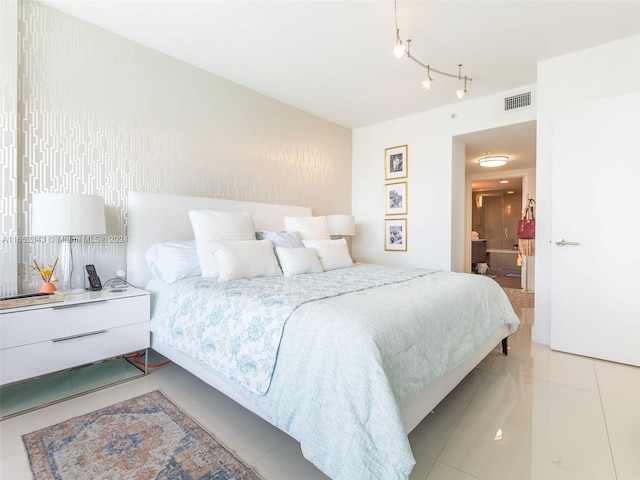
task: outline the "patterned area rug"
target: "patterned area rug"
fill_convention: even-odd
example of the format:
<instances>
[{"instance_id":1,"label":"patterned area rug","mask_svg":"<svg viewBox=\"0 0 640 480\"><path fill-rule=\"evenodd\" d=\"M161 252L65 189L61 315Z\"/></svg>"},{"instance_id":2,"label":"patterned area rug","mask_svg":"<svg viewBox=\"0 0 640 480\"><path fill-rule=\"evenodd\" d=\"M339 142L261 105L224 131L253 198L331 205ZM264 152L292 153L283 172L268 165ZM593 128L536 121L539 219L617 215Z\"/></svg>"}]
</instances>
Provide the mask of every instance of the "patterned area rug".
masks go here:
<instances>
[{"instance_id":1,"label":"patterned area rug","mask_svg":"<svg viewBox=\"0 0 640 480\"><path fill-rule=\"evenodd\" d=\"M503 287L503 289L509 298L513 306L533 308L534 306L534 294L532 293L523 292L521 289L511 288L507 288Z\"/></svg>"},{"instance_id":2,"label":"patterned area rug","mask_svg":"<svg viewBox=\"0 0 640 480\"><path fill-rule=\"evenodd\" d=\"M156 479L161 480L177 479L182 480L257 480L261 478L253 470L238 459L224 446L177 407L158 390L112 406L24 435L23 440L27 449L34 480L94 480L119 479L142 480Z\"/></svg>"}]
</instances>

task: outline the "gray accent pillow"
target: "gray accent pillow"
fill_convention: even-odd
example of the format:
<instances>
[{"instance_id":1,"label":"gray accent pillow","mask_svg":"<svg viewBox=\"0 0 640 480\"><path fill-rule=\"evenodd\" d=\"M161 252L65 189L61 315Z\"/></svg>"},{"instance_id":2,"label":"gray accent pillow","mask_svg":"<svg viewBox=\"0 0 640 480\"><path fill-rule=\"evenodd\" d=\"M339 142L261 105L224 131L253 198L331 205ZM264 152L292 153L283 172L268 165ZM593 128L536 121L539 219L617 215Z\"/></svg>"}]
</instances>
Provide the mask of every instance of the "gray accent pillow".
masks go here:
<instances>
[{"instance_id":1,"label":"gray accent pillow","mask_svg":"<svg viewBox=\"0 0 640 480\"><path fill-rule=\"evenodd\" d=\"M260 232L256 232L256 239L261 240L270 240L274 245L274 247L289 248L305 248L298 232L288 232L262 231Z\"/></svg>"}]
</instances>

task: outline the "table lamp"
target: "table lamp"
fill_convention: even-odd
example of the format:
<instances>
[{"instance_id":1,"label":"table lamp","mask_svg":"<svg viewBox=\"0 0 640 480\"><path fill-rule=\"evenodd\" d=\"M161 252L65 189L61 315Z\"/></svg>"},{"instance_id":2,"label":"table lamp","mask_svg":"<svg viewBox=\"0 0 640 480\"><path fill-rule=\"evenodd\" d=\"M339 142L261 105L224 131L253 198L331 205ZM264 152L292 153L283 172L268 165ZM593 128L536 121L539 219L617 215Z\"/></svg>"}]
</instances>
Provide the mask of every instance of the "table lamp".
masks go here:
<instances>
[{"instance_id":1,"label":"table lamp","mask_svg":"<svg viewBox=\"0 0 640 480\"><path fill-rule=\"evenodd\" d=\"M58 262L60 275L59 275L61 290L83 289L84 283L83 263L77 252L75 261L72 249L72 245L77 241L77 236L94 235L102 235L106 233L104 209L104 201L101 196L80 194L36 193L33 197L32 226L31 235L54 236L63 237Z\"/></svg>"},{"instance_id":2,"label":"table lamp","mask_svg":"<svg viewBox=\"0 0 640 480\"><path fill-rule=\"evenodd\" d=\"M353 215L343 214L337 215L327 215L327 219L328 227L330 235L342 237L347 236L355 236L355 218Z\"/></svg>"}]
</instances>

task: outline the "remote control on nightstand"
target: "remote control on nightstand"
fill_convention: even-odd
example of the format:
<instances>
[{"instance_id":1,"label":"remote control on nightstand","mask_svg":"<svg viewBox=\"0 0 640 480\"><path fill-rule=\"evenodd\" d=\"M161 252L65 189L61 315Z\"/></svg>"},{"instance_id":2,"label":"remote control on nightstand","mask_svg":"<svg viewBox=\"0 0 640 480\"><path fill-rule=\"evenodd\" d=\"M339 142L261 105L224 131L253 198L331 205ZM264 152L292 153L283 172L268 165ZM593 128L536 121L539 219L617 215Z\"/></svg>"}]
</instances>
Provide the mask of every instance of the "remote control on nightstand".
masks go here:
<instances>
[{"instance_id":1,"label":"remote control on nightstand","mask_svg":"<svg viewBox=\"0 0 640 480\"><path fill-rule=\"evenodd\" d=\"M86 270L87 270L90 287L89 289L93 291L97 291L102 290L102 284L100 279L98 276L94 265L86 265Z\"/></svg>"}]
</instances>

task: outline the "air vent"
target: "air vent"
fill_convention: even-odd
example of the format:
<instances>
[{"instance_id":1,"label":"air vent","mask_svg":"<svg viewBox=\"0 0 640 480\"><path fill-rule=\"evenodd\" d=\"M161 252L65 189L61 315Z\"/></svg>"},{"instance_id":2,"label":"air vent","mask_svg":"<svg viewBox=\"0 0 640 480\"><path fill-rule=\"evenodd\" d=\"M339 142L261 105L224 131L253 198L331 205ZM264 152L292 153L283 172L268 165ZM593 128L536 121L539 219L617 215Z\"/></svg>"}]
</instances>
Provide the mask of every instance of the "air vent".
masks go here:
<instances>
[{"instance_id":1,"label":"air vent","mask_svg":"<svg viewBox=\"0 0 640 480\"><path fill-rule=\"evenodd\" d=\"M515 109L531 106L531 92L527 92L525 93L519 94L504 98L504 110L509 111Z\"/></svg>"}]
</instances>

